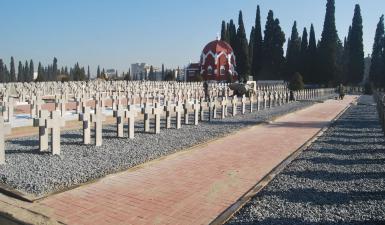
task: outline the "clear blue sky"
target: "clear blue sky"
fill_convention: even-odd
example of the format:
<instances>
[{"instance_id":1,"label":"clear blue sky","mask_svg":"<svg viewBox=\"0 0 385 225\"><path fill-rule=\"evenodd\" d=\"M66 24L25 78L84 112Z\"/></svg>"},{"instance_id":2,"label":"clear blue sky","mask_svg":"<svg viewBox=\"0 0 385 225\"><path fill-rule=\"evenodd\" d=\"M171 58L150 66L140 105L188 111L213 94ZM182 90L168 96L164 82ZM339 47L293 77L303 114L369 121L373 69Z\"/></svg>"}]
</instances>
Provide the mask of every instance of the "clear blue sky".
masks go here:
<instances>
[{"instance_id":1,"label":"clear blue sky","mask_svg":"<svg viewBox=\"0 0 385 225\"><path fill-rule=\"evenodd\" d=\"M326 0L188 0L36 0L1 0L1 6L0 19L1 23L0 42L0 57L8 64L12 55L16 61L33 59L36 66L39 60L45 65L52 62L54 55L58 58L59 67L66 65L72 66L76 61L85 66L90 65L92 72L96 71L97 64L106 68L114 68L120 71L127 71L131 63L138 62L146 62L159 67L163 62L168 67L185 66L190 60L197 61L204 45L210 41L215 39L220 30L221 21L233 18L237 22L239 9L243 11L246 29L248 33L254 23L256 6L260 4L262 16L262 26L264 26L268 10L272 9L280 21L287 38L290 34L293 21L296 20L301 34L304 26L308 27L314 22L317 38L322 30ZM338 32L341 39L346 35L352 19L355 4L360 3L364 24L364 42L366 55L371 51L376 25L381 15L385 13L385 0L336 0L336 20Z\"/></svg>"}]
</instances>

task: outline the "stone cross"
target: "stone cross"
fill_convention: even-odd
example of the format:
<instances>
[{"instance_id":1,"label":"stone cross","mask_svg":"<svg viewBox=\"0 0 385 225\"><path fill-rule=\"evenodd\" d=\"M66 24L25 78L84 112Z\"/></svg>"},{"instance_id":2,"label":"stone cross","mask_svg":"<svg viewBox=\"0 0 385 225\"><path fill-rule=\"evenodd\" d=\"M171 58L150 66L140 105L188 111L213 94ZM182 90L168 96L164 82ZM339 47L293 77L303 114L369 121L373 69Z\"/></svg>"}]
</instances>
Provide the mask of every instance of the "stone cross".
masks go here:
<instances>
[{"instance_id":1,"label":"stone cross","mask_svg":"<svg viewBox=\"0 0 385 225\"><path fill-rule=\"evenodd\" d=\"M254 104L254 95L250 95L249 97L250 105L250 113L252 113L254 109L253 110Z\"/></svg>"},{"instance_id":2,"label":"stone cross","mask_svg":"<svg viewBox=\"0 0 385 225\"><path fill-rule=\"evenodd\" d=\"M192 104L192 108L194 112L194 125L198 125L199 116L200 104L198 101L199 100L194 100L194 103Z\"/></svg>"},{"instance_id":3,"label":"stone cross","mask_svg":"<svg viewBox=\"0 0 385 225\"><path fill-rule=\"evenodd\" d=\"M233 96L233 98L231 102L232 104L232 116L236 116L237 112L237 100L238 100L237 96Z\"/></svg>"},{"instance_id":4,"label":"stone cross","mask_svg":"<svg viewBox=\"0 0 385 225\"><path fill-rule=\"evenodd\" d=\"M123 106L119 104L120 105L115 106L116 109L113 112L113 117L116 118L117 133L117 137L121 137L120 138L124 137L124 120L123 122L124 111Z\"/></svg>"},{"instance_id":5,"label":"stone cross","mask_svg":"<svg viewBox=\"0 0 385 225\"><path fill-rule=\"evenodd\" d=\"M45 110L40 110L38 114L38 118L36 118L32 121L34 121L34 127L39 127L39 150L40 152L44 152L48 150L48 129L46 125L46 121L48 120L49 116L49 111Z\"/></svg>"},{"instance_id":6,"label":"stone cross","mask_svg":"<svg viewBox=\"0 0 385 225\"><path fill-rule=\"evenodd\" d=\"M266 109L267 107L267 92L264 92L263 95L263 105L264 107L262 108Z\"/></svg>"},{"instance_id":7,"label":"stone cross","mask_svg":"<svg viewBox=\"0 0 385 225\"><path fill-rule=\"evenodd\" d=\"M243 95L241 101L242 106L241 111L242 115L244 115L246 111L246 100L247 100L245 95Z\"/></svg>"},{"instance_id":8,"label":"stone cross","mask_svg":"<svg viewBox=\"0 0 385 225\"><path fill-rule=\"evenodd\" d=\"M82 121L83 125L83 143L87 145L90 144L91 136L91 119L90 108L88 107L84 107L82 108L82 112L83 113L79 114L79 121Z\"/></svg>"},{"instance_id":9,"label":"stone cross","mask_svg":"<svg viewBox=\"0 0 385 225\"><path fill-rule=\"evenodd\" d=\"M189 114L188 110L190 107L190 103L189 105L187 98L184 102L184 120L185 124L189 124Z\"/></svg>"},{"instance_id":10,"label":"stone cross","mask_svg":"<svg viewBox=\"0 0 385 225\"><path fill-rule=\"evenodd\" d=\"M60 114L60 111L52 111L51 114L50 119L47 119L46 122L46 127L49 129L51 129L51 138L52 154L55 155L60 155L60 129L65 126L65 121Z\"/></svg>"},{"instance_id":11,"label":"stone cross","mask_svg":"<svg viewBox=\"0 0 385 225\"><path fill-rule=\"evenodd\" d=\"M222 98L221 105L222 106L221 119L224 119L226 117L227 111L227 98Z\"/></svg>"},{"instance_id":12,"label":"stone cross","mask_svg":"<svg viewBox=\"0 0 385 225\"><path fill-rule=\"evenodd\" d=\"M144 104L144 105L142 109L142 113L144 114L144 130L145 132L149 132L150 128L150 120L149 115L152 114L152 108L149 107L147 102L145 103Z\"/></svg>"},{"instance_id":13,"label":"stone cross","mask_svg":"<svg viewBox=\"0 0 385 225\"><path fill-rule=\"evenodd\" d=\"M5 135L10 134L11 132L11 125L8 123L4 123L4 118L2 117L0 117L0 165L5 164Z\"/></svg>"},{"instance_id":14,"label":"stone cross","mask_svg":"<svg viewBox=\"0 0 385 225\"><path fill-rule=\"evenodd\" d=\"M176 129L180 129L181 127L181 115L183 111L184 111L183 106L180 102L181 101L177 101L177 103L175 107L174 108L174 112L176 112Z\"/></svg>"},{"instance_id":15,"label":"stone cross","mask_svg":"<svg viewBox=\"0 0 385 225\"><path fill-rule=\"evenodd\" d=\"M124 115L125 119L128 119L128 136L131 140L132 139L134 138L135 126L135 119L137 112L135 109L135 105L128 105L127 107L128 109L126 110Z\"/></svg>"},{"instance_id":16,"label":"stone cross","mask_svg":"<svg viewBox=\"0 0 385 225\"><path fill-rule=\"evenodd\" d=\"M170 129L171 127L171 113L173 109L173 107L171 106L169 101L166 101L165 103L164 110L166 113L166 129Z\"/></svg>"},{"instance_id":17,"label":"stone cross","mask_svg":"<svg viewBox=\"0 0 385 225\"><path fill-rule=\"evenodd\" d=\"M60 99L56 101L55 105L56 109L60 111L62 117L64 117L66 112L66 100L64 99Z\"/></svg>"},{"instance_id":18,"label":"stone cross","mask_svg":"<svg viewBox=\"0 0 385 225\"><path fill-rule=\"evenodd\" d=\"M207 107L207 102L205 102L204 98L201 98L199 105L200 103L200 110L199 112L200 116L200 120L203 121L204 121L205 107L206 105Z\"/></svg>"},{"instance_id":19,"label":"stone cross","mask_svg":"<svg viewBox=\"0 0 385 225\"><path fill-rule=\"evenodd\" d=\"M160 129L161 125L160 123L162 112L163 114L163 109L160 105L160 103L156 102L155 101L154 106L152 109L152 115L156 116L155 117L155 133L158 134L160 133Z\"/></svg>"},{"instance_id":20,"label":"stone cross","mask_svg":"<svg viewBox=\"0 0 385 225\"><path fill-rule=\"evenodd\" d=\"M102 131L103 121L105 121L105 115L103 115L101 107L98 106L98 104L96 104L95 113L93 114L91 114L91 122L95 124L95 145L97 146L101 146L102 144Z\"/></svg>"}]
</instances>

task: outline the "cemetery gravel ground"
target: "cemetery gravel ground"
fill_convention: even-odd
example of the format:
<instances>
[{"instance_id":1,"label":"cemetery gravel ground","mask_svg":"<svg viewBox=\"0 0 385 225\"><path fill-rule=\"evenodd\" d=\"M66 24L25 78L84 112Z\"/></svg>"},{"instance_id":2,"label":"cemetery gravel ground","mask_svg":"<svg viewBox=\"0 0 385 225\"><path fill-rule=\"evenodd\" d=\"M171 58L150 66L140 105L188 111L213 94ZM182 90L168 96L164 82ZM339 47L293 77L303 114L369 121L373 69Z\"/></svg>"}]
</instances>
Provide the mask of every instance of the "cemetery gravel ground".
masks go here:
<instances>
[{"instance_id":1,"label":"cemetery gravel ground","mask_svg":"<svg viewBox=\"0 0 385 225\"><path fill-rule=\"evenodd\" d=\"M259 224L263 225L272 224L276 225L285 224L329 225L340 224L385 224L385 141L373 100L371 96L363 96L359 101L358 105L351 108L326 132L285 169L272 180L264 189L251 199L227 224Z\"/></svg>"},{"instance_id":2,"label":"cemetery gravel ground","mask_svg":"<svg viewBox=\"0 0 385 225\"><path fill-rule=\"evenodd\" d=\"M103 144L100 148L92 145L82 145L82 131L80 130L62 132L61 139L61 155L57 156L38 152L38 136L13 139L6 142L6 165L0 166L0 182L21 192L38 196L42 196L65 189L100 178L109 174L128 169L141 164L182 150L207 141L227 135L232 132L260 122L268 121L273 117L289 113L308 106L315 102L296 102L253 113L234 117L229 117L223 120L217 119L210 122L201 123L197 126L191 125L182 125L182 129L162 129L160 134L143 133L143 122L137 123L136 128L135 139L131 140L127 138L116 138L115 125L103 126ZM166 122L162 119L162 128ZM192 114L189 121L193 121Z\"/></svg>"}]
</instances>

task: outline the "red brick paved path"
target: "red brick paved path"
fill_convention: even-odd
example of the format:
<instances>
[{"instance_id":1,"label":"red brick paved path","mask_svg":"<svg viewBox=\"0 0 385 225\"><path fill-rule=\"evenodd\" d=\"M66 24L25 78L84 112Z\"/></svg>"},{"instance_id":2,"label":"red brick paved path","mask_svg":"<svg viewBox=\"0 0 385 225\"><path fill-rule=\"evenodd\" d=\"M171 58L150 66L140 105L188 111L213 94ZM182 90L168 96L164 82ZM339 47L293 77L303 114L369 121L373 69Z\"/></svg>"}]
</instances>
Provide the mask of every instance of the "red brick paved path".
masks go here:
<instances>
[{"instance_id":1,"label":"red brick paved path","mask_svg":"<svg viewBox=\"0 0 385 225\"><path fill-rule=\"evenodd\" d=\"M184 153L175 155L162 160L147 164L137 170L125 172L107 177L95 183L56 195L43 200L35 205L51 208L53 214L59 221L70 224L88 224L92 225L105 224L208 224L252 187L278 164L307 141L341 112L354 98L349 96L342 102L332 100L280 118L272 124L257 126L239 132L233 135L217 140Z\"/></svg>"}]
</instances>

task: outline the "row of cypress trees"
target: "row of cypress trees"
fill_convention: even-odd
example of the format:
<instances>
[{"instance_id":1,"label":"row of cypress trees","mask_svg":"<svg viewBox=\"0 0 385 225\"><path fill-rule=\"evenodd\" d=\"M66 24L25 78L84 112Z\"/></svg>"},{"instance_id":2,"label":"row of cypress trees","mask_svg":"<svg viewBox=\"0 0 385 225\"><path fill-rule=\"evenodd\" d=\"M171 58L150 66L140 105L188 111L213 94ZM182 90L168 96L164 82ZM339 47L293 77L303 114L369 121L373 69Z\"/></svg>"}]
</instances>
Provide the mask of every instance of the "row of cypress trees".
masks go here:
<instances>
[{"instance_id":1,"label":"row of cypress trees","mask_svg":"<svg viewBox=\"0 0 385 225\"><path fill-rule=\"evenodd\" d=\"M228 23L222 22L221 40L228 42L233 47L237 60L237 70L241 80L246 80L250 74L256 80L290 80L296 72L302 73L303 78L306 83L317 84L325 86L331 86L341 83L356 85L363 80L364 72L364 62L363 29L360 6L356 4L352 24L349 29L349 33L343 44L338 35L335 22L335 0L327 0L325 19L321 39L317 41L315 35L315 30L312 23L310 27L310 34L306 28L304 28L301 36L299 36L296 20L293 25L291 35L288 41L286 55L285 57L283 47L286 41L285 35L281 28L279 19L274 17L273 10L269 10L264 31L262 36L261 16L260 7L257 7L256 14L255 25L252 27L249 40L247 40L244 26L242 12L239 13L238 26L237 30L233 20Z\"/></svg>"},{"instance_id":2,"label":"row of cypress trees","mask_svg":"<svg viewBox=\"0 0 385 225\"><path fill-rule=\"evenodd\" d=\"M28 62L27 60L24 65L20 60L19 62L17 75L16 73L14 57L11 57L10 64L10 69L6 66L1 58L0 61L0 83L17 82L48 81L56 81L59 75L63 76L63 80L72 80L76 81L89 80L90 78L90 70L88 65L87 74L84 67L79 66L79 63L77 63L71 68L66 67L58 68L58 60L54 56L53 63L45 67L39 62L37 70L37 76L38 77L34 78L34 63L32 59Z\"/></svg>"},{"instance_id":3,"label":"row of cypress trees","mask_svg":"<svg viewBox=\"0 0 385 225\"><path fill-rule=\"evenodd\" d=\"M370 80L374 86L379 87L384 87L385 85L385 42L384 19L384 15L382 15L377 25L374 41L372 53L371 64L369 75Z\"/></svg>"}]
</instances>

